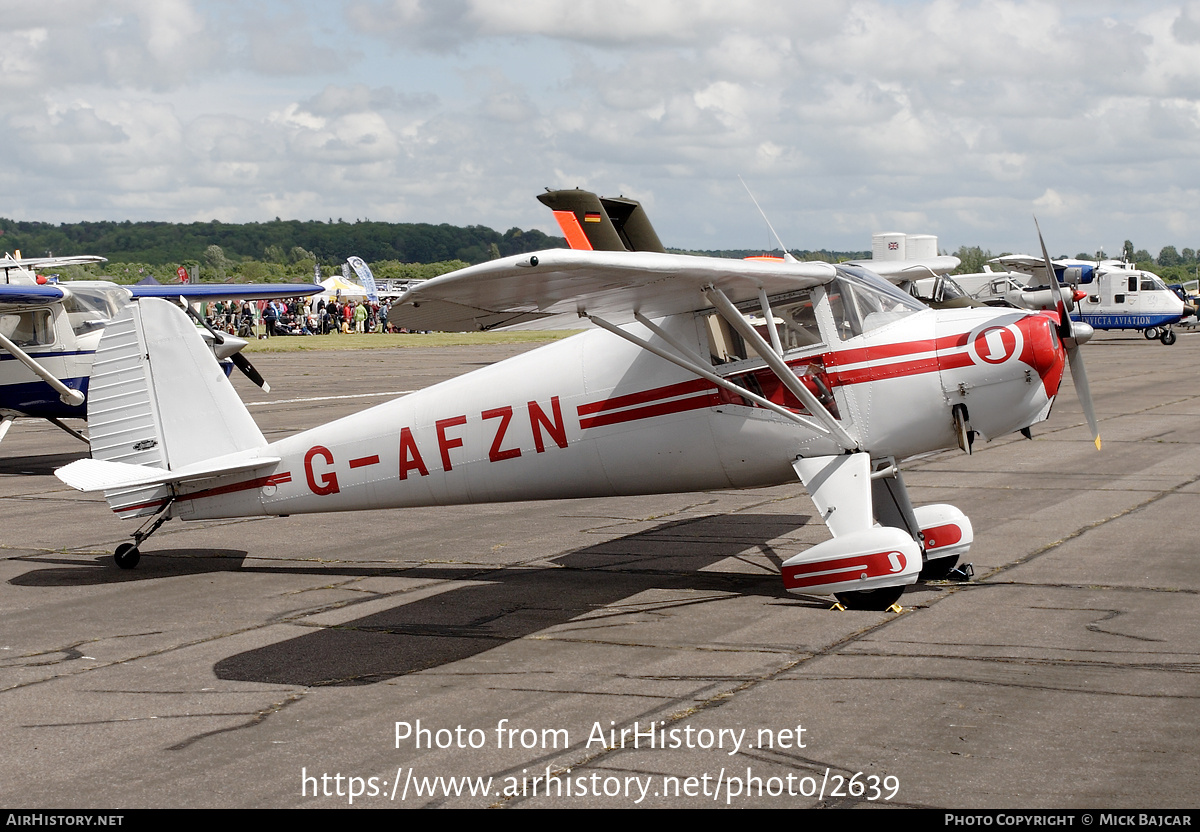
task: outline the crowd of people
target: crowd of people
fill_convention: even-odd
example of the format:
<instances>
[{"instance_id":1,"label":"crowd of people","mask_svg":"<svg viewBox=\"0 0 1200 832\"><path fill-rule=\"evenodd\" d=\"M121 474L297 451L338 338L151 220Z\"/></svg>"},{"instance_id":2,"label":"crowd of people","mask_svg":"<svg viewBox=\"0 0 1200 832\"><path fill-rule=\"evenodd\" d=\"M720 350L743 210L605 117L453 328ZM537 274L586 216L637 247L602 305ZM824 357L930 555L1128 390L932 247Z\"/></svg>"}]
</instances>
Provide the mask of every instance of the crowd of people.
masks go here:
<instances>
[{"instance_id":1,"label":"crowd of people","mask_svg":"<svg viewBox=\"0 0 1200 832\"><path fill-rule=\"evenodd\" d=\"M335 333L377 333L402 331L391 326L388 321L389 302L361 301L334 297L329 299L320 298L312 302L300 297L285 300L229 302L220 301L206 304L205 318L213 328L244 338L298 335L327 335Z\"/></svg>"}]
</instances>

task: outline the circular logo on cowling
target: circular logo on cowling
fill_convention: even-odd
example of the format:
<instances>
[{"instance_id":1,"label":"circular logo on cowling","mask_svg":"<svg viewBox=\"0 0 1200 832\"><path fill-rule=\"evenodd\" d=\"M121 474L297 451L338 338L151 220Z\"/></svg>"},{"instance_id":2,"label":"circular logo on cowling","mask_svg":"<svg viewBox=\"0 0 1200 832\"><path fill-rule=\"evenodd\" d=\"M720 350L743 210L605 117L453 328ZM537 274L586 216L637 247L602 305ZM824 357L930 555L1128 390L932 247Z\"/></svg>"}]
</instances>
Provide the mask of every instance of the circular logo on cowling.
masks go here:
<instances>
[{"instance_id":1,"label":"circular logo on cowling","mask_svg":"<svg viewBox=\"0 0 1200 832\"><path fill-rule=\"evenodd\" d=\"M981 362L991 364L1001 364L1019 353L1023 344L1023 340L1020 330L1014 326L992 326L982 330L976 335L971 344L971 349L974 358Z\"/></svg>"},{"instance_id":2,"label":"circular logo on cowling","mask_svg":"<svg viewBox=\"0 0 1200 832\"><path fill-rule=\"evenodd\" d=\"M905 556L900 551L892 551L887 554L889 565L889 571L892 573L902 572L905 568L906 562Z\"/></svg>"}]
</instances>

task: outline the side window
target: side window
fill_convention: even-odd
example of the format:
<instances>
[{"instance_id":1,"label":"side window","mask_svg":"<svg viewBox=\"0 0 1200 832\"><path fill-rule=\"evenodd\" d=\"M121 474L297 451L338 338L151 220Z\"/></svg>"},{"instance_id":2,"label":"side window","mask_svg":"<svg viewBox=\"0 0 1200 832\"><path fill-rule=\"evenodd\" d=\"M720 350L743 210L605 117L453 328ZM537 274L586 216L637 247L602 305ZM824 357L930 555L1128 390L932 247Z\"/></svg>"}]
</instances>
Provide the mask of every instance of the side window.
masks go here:
<instances>
[{"instance_id":1,"label":"side window","mask_svg":"<svg viewBox=\"0 0 1200 832\"><path fill-rule=\"evenodd\" d=\"M714 365L722 364L757 356L756 352L747 345L741 335L731 327L719 313L713 311L705 314L705 328L708 336L710 359Z\"/></svg>"},{"instance_id":2,"label":"side window","mask_svg":"<svg viewBox=\"0 0 1200 832\"><path fill-rule=\"evenodd\" d=\"M781 342L785 352L821 344L822 340L818 326L811 297L805 292L802 298L789 300L772 306L772 310L780 336Z\"/></svg>"},{"instance_id":3,"label":"side window","mask_svg":"<svg viewBox=\"0 0 1200 832\"><path fill-rule=\"evenodd\" d=\"M19 347L24 348L46 346L54 344L54 332L50 310L43 309L0 315L0 332Z\"/></svg>"},{"instance_id":4,"label":"side window","mask_svg":"<svg viewBox=\"0 0 1200 832\"><path fill-rule=\"evenodd\" d=\"M770 299L772 316L784 353L823 343L814 311L812 298L808 290L789 293ZM754 348L715 310L700 312L707 335L710 360L716 365L759 357ZM772 341L767 323L757 300L738 304L738 308L749 323L768 344Z\"/></svg>"}]
</instances>

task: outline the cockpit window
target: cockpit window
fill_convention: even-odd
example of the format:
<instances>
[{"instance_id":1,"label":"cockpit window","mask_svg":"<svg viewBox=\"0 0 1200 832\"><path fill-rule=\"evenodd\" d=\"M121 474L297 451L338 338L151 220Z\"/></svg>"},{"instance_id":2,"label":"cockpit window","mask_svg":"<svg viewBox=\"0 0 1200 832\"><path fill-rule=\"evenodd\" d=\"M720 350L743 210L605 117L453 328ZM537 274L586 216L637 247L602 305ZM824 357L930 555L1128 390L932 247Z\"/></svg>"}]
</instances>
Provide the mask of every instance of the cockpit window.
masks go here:
<instances>
[{"instance_id":1,"label":"cockpit window","mask_svg":"<svg viewBox=\"0 0 1200 832\"><path fill-rule=\"evenodd\" d=\"M101 327L108 321L117 316L128 301L127 293L123 290L113 287L74 285L68 284L69 293L63 302L70 324L77 335Z\"/></svg>"},{"instance_id":2,"label":"cockpit window","mask_svg":"<svg viewBox=\"0 0 1200 832\"><path fill-rule=\"evenodd\" d=\"M838 266L839 275L827 288L830 304L839 338L844 341L879 328L926 308L916 300L870 272L854 267Z\"/></svg>"},{"instance_id":3,"label":"cockpit window","mask_svg":"<svg viewBox=\"0 0 1200 832\"><path fill-rule=\"evenodd\" d=\"M935 277L924 278L909 282L909 294L915 298L925 303L945 303L969 297L959 284L945 274Z\"/></svg>"}]
</instances>

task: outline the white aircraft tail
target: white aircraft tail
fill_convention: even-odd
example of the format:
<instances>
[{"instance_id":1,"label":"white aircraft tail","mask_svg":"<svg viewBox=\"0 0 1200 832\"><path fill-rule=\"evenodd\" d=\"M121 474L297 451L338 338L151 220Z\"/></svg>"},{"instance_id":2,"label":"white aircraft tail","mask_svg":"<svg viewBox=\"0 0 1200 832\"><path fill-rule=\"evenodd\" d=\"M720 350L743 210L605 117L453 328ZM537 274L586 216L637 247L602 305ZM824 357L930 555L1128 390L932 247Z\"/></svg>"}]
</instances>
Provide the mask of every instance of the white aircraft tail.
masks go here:
<instances>
[{"instance_id":1,"label":"white aircraft tail","mask_svg":"<svg viewBox=\"0 0 1200 832\"><path fill-rule=\"evenodd\" d=\"M212 463L215 458L266 447L267 442L188 316L169 302L145 298L129 306L107 326L96 353L89 390L88 427L93 459L73 463L57 472L66 483L88 490L103 490L112 509L127 518L158 512L169 497L171 483L247 468L246 454L226 465ZM264 457L257 464L270 464Z\"/></svg>"}]
</instances>

